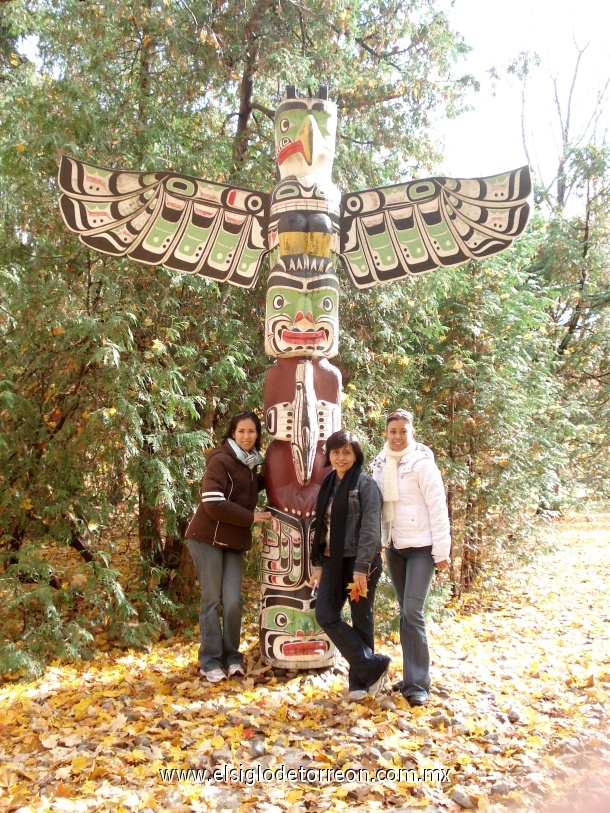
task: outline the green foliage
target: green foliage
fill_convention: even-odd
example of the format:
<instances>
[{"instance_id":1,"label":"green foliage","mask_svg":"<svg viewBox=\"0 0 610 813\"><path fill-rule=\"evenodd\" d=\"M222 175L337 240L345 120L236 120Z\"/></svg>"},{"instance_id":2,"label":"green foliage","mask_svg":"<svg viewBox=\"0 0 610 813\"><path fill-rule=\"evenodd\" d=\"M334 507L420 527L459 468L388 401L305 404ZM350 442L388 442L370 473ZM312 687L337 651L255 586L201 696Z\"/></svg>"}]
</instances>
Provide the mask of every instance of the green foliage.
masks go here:
<instances>
[{"instance_id":1,"label":"green foliage","mask_svg":"<svg viewBox=\"0 0 610 813\"><path fill-rule=\"evenodd\" d=\"M1 12L3 68L9 73L0 98L0 115L8 124L0 137L2 187L0 405L5 426L0 441L0 517L6 594L14 609L32 620L28 631L13 629L14 640L29 657L76 657L92 645L90 636L101 629L122 642L140 646L163 630L176 547L190 515L204 466L203 451L216 442L231 411L262 403L264 286L249 293L90 253L65 230L57 210L56 164L64 152L104 165L142 169L172 168L205 178L234 181L248 187L269 188L273 179L272 112L288 81L301 87L329 82L343 113L338 175L350 184L389 179L396 170L432 162L435 156L425 111L444 105L459 107L460 85L452 80L452 62L463 46L448 29L447 20L426 0L380 7L363 2L350 7L319 0L306 12L295 3L269 7L244 2L192 6L149 0L145 3L38 0L30 4L10 3ZM88 569L85 588L76 596L61 584L66 574L49 553L67 546L83 557ZM119 574L113 562L137 527L140 555L135 575ZM27 33L37 48L37 64L17 53L18 38ZM56 630L38 650L36 627L48 616Z\"/></svg>"},{"instance_id":2,"label":"green foliage","mask_svg":"<svg viewBox=\"0 0 610 813\"><path fill-rule=\"evenodd\" d=\"M250 292L94 254L64 229L58 209L57 166L63 153L117 168L174 170L252 188L270 189L273 181L272 113L288 82L302 89L328 83L341 111L335 178L343 189L364 188L433 169L438 157L432 115L457 115L471 78L456 75L455 60L467 49L434 0L344 3L338 0L263 5L250 1L190 5L159 0L83 3L76 0L16 0L0 6L0 358L0 523L3 599L12 612L0 672L36 674L47 659L87 657L99 632L124 645L142 646L164 633L177 606L168 598L181 557L181 540L204 468L203 451L218 441L231 412L260 405L267 362L263 355L264 279ZM592 144L566 152L566 184L586 203L584 217L535 218L526 237L499 259L367 291L354 291L342 275L340 367L344 377L344 423L362 434L368 461L380 449L387 410L403 404L419 416L418 435L435 450L448 488L453 524L456 591L471 583L477 572L515 547L538 507L553 503L567 480L566 458L581 481L590 476L608 494L608 380L608 153ZM137 550L125 568L122 556L135 539ZM23 36L38 49L36 61L24 47Z\"/></svg>"},{"instance_id":3,"label":"green foliage","mask_svg":"<svg viewBox=\"0 0 610 813\"><path fill-rule=\"evenodd\" d=\"M536 255L530 272L548 291L551 299L549 332L556 351L555 374L561 389L561 437L564 453L570 464L563 472L567 490L603 499L610 495L610 409L610 366L608 361L610 346L610 196L610 150L596 141L593 135L577 144L565 143L561 165L564 169L557 180L556 190L546 190L541 197L552 213L542 226Z\"/></svg>"}]
</instances>

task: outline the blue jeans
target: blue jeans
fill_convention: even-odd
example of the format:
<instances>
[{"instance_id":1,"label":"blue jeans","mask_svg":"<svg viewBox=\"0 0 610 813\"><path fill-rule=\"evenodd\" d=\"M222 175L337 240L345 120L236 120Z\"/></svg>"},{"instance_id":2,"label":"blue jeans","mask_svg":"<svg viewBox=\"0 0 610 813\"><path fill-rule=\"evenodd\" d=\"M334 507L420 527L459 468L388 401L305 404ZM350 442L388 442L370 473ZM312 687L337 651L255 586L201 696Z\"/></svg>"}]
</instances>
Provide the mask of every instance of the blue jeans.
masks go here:
<instances>
[{"instance_id":1,"label":"blue jeans","mask_svg":"<svg viewBox=\"0 0 610 813\"><path fill-rule=\"evenodd\" d=\"M199 618L200 644L198 658L202 669L206 671L233 664L241 664L243 659L239 651L242 609L243 603L241 595L243 568L243 553L189 540L188 547L194 563L201 590ZM223 627L221 631L219 604L222 604Z\"/></svg>"},{"instance_id":2,"label":"blue jeans","mask_svg":"<svg viewBox=\"0 0 610 813\"><path fill-rule=\"evenodd\" d=\"M424 615L424 606L434 572L434 562L430 546L420 548L412 547L402 549L386 548L386 564L400 607L400 638L403 655L403 678L402 693L406 697L419 693L429 694L431 681L429 672L430 662Z\"/></svg>"},{"instance_id":3,"label":"blue jeans","mask_svg":"<svg viewBox=\"0 0 610 813\"><path fill-rule=\"evenodd\" d=\"M381 572L381 557L377 555L372 564L373 571L368 582L368 595L350 603L352 627L341 618L341 609L348 598L347 585L353 581L355 557L343 557L342 586L343 590L338 602L333 607L330 579L330 557L323 556L322 572L316 602L316 620L349 664L349 690L366 690L380 677L389 660L384 656L374 654L374 621L373 610L376 588Z\"/></svg>"}]
</instances>

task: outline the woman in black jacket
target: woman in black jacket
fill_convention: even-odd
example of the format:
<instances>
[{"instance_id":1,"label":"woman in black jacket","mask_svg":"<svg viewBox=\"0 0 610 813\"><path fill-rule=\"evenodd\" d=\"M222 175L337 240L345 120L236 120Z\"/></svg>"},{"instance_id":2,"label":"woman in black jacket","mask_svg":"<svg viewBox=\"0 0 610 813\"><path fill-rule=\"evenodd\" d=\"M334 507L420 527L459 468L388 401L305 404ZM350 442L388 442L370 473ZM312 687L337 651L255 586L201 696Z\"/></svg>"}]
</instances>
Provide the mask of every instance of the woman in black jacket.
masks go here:
<instances>
[{"instance_id":1,"label":"woman in black jacket","mask_svg":"<svg viewBox=\"0 0 610 813\"><path fill-rule=\"evenodd\" d=\"M381 518L382 496L372 477L362 471L363 455L359 442L353 433L342 430L331 434L326 443L326 465L332 465L333 470L322 483L316 505L316 525L311 557L314 568L310 584L317 591L316 620L349 664L349 700L358 701L369 695L375 695L386 677L390 663L389 657L374 653L374 626L373 607L376 588L381 572ZM352 627L341 618L342 608L349 597Z\"/></svg>"},{"instance_id":2,"label":"woman in black jacket","mask_svg":"<svg viewBox=\"0 0 610 813\"><path fill-rule=\"evenodd\" d=\"M221 446L211 451L206 458L207 466L200 488L201 501L185 535L201 588L199 623L201 641L199 651L200 672L211 683L216 683L228 677L244 675L243 658L239 650L241 626L242 600L243 555L252 545L251 527L253 523L262 523L271 517L270 512L256 512L258 493L264 486L264 479L256 470L263 461L260 451L261 427L259 418L253 412L241 412L233 417ZM221 629L219 607L222 603L223 624Z\"/></svg>"}]
</instances>

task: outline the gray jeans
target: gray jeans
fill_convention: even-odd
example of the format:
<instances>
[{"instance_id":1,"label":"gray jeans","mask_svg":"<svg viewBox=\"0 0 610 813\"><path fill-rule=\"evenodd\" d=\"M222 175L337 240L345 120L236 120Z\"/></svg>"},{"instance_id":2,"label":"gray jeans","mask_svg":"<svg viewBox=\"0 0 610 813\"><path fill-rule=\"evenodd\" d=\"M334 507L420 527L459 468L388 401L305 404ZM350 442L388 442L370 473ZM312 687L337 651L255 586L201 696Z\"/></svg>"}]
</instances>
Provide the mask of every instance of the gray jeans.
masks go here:
<instances>
[{"instance_id":1,"label":"gray jeans","mask_svg":"<svg viewBox=\"0 0 610 813\"><path fill-rule=\"evenodd\" d=\"M241 664L243 659L239 651L242 607L243 603L241 596L243 569L243 553L189 540L188 547L194 563L201 589L199 620L199 627L201 640L198 657L201 668L205 671L233 664ZM222 630L220 619L220 605L222 605Z\"/></svg>"},{"instance_id":2,"label":"gray jeans","mask_svg":"<svg viewBox=\"0 0 610 813\"><path fill-rule=\"evenodd\" d=\"M418 548L414 547L400 549L386 548L386 564L400 607L400 638L403 655L403 680L402 693L406 698L417 693L429 694L431 681L429 671L430 662L424 615L424 606L434 572L434 562L430 546Z\"/></svg>"}]
</instances>

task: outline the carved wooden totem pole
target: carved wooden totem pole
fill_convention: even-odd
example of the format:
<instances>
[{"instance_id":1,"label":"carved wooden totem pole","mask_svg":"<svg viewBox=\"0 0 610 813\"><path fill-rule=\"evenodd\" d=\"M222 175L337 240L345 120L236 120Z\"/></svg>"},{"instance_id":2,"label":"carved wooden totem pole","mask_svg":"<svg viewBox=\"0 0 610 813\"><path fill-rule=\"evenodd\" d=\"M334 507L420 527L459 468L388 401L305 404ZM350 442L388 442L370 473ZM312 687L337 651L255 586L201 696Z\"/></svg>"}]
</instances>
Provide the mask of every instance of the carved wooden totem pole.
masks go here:
<instances>
[{"instance_id":1,"label":"carved wooden totem pole","mask_svg":"<svg viewBox=\"0 0 610 813\"><path fill-rule=\"evenodd\" d=\"M326 437L341 426L341 374L329 361L338 351L338 304L337 257L341 259L353 285L362 288L474 259L482 259L505 249L526 227L531 182L528 166L484 179L459 180L439 177L342 195L331 179L338 111L322 86L316 98L298 98L292 85L275 113L275 141L279 180L271 194L232 187L170 172L138 173L105 169L63 156L60 168L61 210L68 228L78 233L83 243L102 252L242 286L253 287L265 254L270 257L265 324L265 352L276 360L265 379L266 429L273 439L266 452L266 481L272 521L265 533L261 565L260 649L265 662L289 669L327 666L334 656L333 647L316 623L310 589L309 543L317 493L325 473L323 448Z\"/></svg>"}]
</instances>

